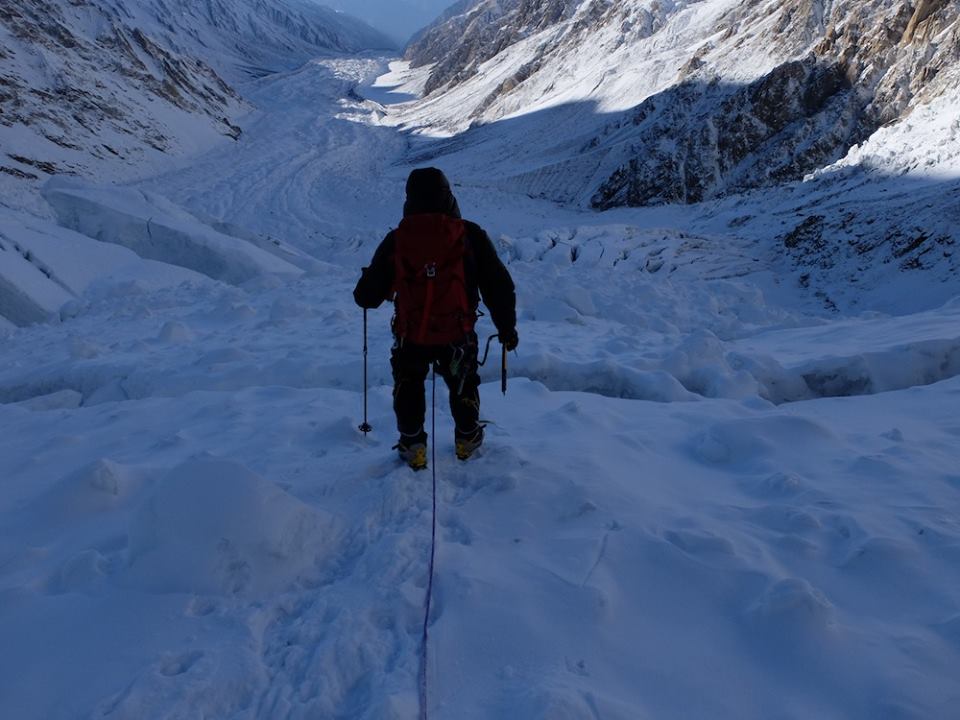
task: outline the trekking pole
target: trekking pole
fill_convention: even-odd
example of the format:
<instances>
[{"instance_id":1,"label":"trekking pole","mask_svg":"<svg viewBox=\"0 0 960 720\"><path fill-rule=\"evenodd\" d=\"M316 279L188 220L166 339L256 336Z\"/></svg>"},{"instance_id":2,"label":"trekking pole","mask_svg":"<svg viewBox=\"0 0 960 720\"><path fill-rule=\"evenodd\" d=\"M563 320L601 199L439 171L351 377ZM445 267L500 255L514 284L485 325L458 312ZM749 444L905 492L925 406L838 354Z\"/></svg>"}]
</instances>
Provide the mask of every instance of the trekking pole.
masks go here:
<instances>
[{"instance_id":1,"label":"trekking pole","mask_svg":"<svg viewBox=\"0 0 960 720\"><path fill-rule=\"evenodd\" d=\"M367 332L367 309L364 307L363 316L363 381L364 385L363 404L363 408L364 418L363 423L359 426L359 430L366 436L373 428L368 422L368 355Z\"/></svg>"}]
</instances>

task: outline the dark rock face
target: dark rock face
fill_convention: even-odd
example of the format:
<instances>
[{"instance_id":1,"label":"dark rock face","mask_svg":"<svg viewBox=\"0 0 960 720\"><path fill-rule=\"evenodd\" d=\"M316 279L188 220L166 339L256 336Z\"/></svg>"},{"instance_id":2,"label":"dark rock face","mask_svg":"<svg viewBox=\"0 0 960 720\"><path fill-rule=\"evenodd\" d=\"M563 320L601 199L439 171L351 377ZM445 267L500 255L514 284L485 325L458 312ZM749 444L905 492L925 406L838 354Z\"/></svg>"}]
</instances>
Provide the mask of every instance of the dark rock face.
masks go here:
<instances>
[{"instance_id":1,"label":"dark rock face","mask_svg":"<svg viewBox=\"0 0 960 720\"><path fill-rule=\"evenodd\" d=\"M580 143L581 168L602 168L602 176L583 180L591 187L539 187L536 170L526 173L532 184L529 193L561 200L587 196L595 208L699 201L802 178L807 174L844 157L851 147L884 125L902 118L916 102L941 94L949 84L949 71L960 63L960 3L943 0L787 0L774 4L752 0L736 4L715 20L703 35L707 39L678 66L677 84L593 130ZM640 3L631 1L585 0L567 3L557 0L478 0L434 27L408 48L407 57L415 64L436 63L426 91L439 93L475 76L478 65L514 43L547 28L512 74L479 102L464 109L465 117L494 120L500 107L518 108L510 97L589 44L603 31L612 51L656 37L677 10L697 3ZM747 86L721 81L742 47L786 61ZM714 66L717 56L727 66Z\"/></svg>"},{"instance_id":2,"label":"dark rock face","mask_svg":"<svg viewBox=\"0 0 960 720\"><path fill-rule=\"evenodd\" d=\"M785 63L744 89L728 90L728 95L716 102L715 95L724 93L708 83L694 90L680 85L638 107L625 162L598 188L591 201L596 208L669 202L695 202L797 179L837 160L880 127L901 117L915 98L931 90L932 79L960 58L960 10L953 4L936 2L896 8L891 12L882 0L836 3L829 14L822 0L798 0L784 4L779 21L777 42L820 40L805 60ZM741 27L750 9L748 2L722 21L732 28ZM669 107L650 121L636 121L650 113L643 107L651 102ZM922 40L936 35L938 43Z\"/></svg>"},{"instance_id":3,"label":"dark rock face","mask_svg":"<svg viewBox=\"0 0 960 720\"><path fill-rule=\"evenodd\" d=\"M228 119L242 105L238 96L209 66L165 48L137 28L126 26L119 17L107 15L95 36L88 36L61 4L51 0L23 0L15 5L5 4L0 14L0 27L13 41L6 49L0 71L0 125L25 125L55 145L101 158L122 157L139 145L167 152L171 143L164 123L151 117L140 105L149 98L169 107L205 117L221 134L237 137L241 131ZM39 169L45 173L72 172L72 168L24 157L15 161ZM77 0L71 10L79 8L96 14L98 6ZM46 69L36 73L37 64Z\"/></svg>"},{"instance_id":4,"label":"dark rock face","mask_svg":"<svg viewBox=\"0 0 960 720\"><path fill-rule=\"evenodd\" d=\"M839 65L821 66L813 58L787 63L750 85L737 89L715 82L710 84L686 83L643 103L616 130L628 127L629 143L621 150L631 157L593 194L592 206L603 209L621 205L644 205L674 202L698 202L722 195L794 179L842 157L848 147L859 139L857 98Z\"/></svg>"},{"instance_id":5,"label":"dark rock face","mask_svg":"<svg viewBox=\"0 0 960 720\"><path fill-rule=\"evenodd\" d=\"M822 250L825 246L822 235L824 227L824 215L812 215L807 217L792 230L782 237L785 248L792 250L800 248L802 252L808 253Z\"/></svg>"}]
</instances>

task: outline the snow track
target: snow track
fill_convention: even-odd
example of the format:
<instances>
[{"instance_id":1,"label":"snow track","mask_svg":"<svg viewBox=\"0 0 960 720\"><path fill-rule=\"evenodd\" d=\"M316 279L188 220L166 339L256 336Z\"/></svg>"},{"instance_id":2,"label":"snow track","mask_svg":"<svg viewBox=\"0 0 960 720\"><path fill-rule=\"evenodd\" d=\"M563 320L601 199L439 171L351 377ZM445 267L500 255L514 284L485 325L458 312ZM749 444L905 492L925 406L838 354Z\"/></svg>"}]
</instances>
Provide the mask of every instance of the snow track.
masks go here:
<instances>
[{"instance_id":1,"label":"snow track","mask_svg":"<svg viewBox=\"0 0 960 720\"><path fill-rule=\"evenodd\" d=\"M369 241L370 228L382 227L384 235L395 220L397 202L402 204L404 171L390 166L406 147L406 140L393 129L376 127L365 122L375 106L353 91L362 82L372 82L382 67L380 60L319 60L284 76L268 76L248 93L261 110L239 143L216 150L191 165L144 184L159 190L173 201L247 229L287 241L323 259L364 237Z\"/></svg>"},{"instance_id":2,"label":"snow track","mask_svg":"<svg viewBox=\"0 0 960 720\"><path fill-rule=\"evenodd\" d=\"M519 286L520 341L506 398L499 395L498 368L485 368L482 415L491 420L485 446L468 464L454 460L452 422L441 390L437 404L438 541L428 663L430 717L439 720L718 718L950 719L960 699L960 449L960 321L957 301L907 316L830 314L790 282L769 246L672 209L585 215L481 187L456 187L464 212L490 229ZM359 270L400 211L408 139L376 123L385 109L357 96L382 66L373 59L323 61L256 83L261 115L238 143L124 193L156 192L191 211L190 235L218 233L299 270L227 283L167 264L164 283L135 262L141 280L80 284L55 322L0 332L0 682L0 716L44 720L169 718L409 720L419 715L417 687L431 532L430 476L400 466L393 452L387 308L370 314L370 437L359 434L361 315L349 295ZM81 268L54 268L58 278L84 278ZM127 248L97 244L139 262Z\"/></svg>"}]
</instances>

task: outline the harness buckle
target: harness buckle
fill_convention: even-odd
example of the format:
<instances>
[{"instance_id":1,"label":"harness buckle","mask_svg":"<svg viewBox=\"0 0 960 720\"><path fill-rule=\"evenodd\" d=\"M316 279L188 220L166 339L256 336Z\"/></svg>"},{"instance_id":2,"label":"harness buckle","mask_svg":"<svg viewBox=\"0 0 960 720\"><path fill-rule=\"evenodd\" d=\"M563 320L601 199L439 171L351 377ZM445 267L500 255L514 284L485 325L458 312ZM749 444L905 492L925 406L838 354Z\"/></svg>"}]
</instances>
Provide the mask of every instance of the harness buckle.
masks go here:
<instances>
[{"instance_id":1,"label":"harness buckle","mask_svg":"<svg viewBox=\"0 0 960 720\"><path fill-rule=\"evenodd\" d=\"M424 266L424 269L426 277L431 279L436 277L436 263L431 263Z\"/></svg>"}]
</instances>

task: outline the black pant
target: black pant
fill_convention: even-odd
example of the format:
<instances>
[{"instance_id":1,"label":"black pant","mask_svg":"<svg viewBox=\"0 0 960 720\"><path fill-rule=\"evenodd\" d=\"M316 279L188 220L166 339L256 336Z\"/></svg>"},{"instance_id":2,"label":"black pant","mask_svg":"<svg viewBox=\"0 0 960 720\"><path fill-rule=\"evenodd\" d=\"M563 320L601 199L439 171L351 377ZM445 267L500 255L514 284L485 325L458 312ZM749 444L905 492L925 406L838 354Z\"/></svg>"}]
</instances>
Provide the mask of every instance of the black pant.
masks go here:
<instances>
[{"instance_id":1,"label":"black pant","mask_svg":"<svg viewBox=\"0 0 960 720\"><path fill-rule=\"evenodd\" d=\"M477 429L479 416L479 402L478 347L476 334L471 332L463 343L455 345L421 345L405 342L396 344L392 352L391 362L394 382L394 406L398 429L402 435L414 436L423 432L426 409L425 400L425 382L431 363L443 378L449 391L450 408L456 424L458 435L470 435Z\"/></svg>"}]
</instances>

